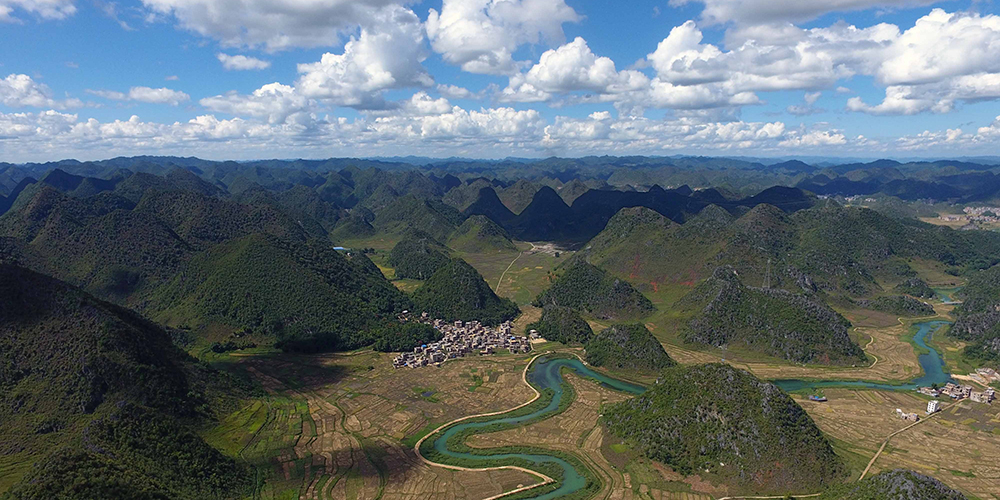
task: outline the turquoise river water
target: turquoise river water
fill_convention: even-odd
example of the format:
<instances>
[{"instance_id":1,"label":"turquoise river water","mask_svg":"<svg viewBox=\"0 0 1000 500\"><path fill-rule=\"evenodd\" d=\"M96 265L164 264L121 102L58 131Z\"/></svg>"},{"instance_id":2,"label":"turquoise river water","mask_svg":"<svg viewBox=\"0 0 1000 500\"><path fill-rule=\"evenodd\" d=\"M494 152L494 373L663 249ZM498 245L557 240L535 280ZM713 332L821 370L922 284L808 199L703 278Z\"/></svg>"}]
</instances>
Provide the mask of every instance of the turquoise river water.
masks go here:
<instances>
[{"instance_id":1,"label":"turquoise river water","mask_svg":"<svg viewBox=\"0 0 1000 500\"><path fill-rule=\"evenodd\" d=\"M929 352L919 355L918 360L923 370L923 375L904 384L896 385L865 381L852 381L832 380L822 381L800 380L775 380L774 383L786 391L793 391L805 389L815 389L827 387L860 387L893 390L910 390L936 383L942 385L948 382L955 382L945 370L943 359L937 351L926 343L928 337L951 322L936 320L913 324L917 329L913 339L915 344Z\"/></svg>"},{"instance_id":2,"label":"turquoise river water","mask_svg":"<svg viewBox=\"0 0 1000 500\"><path fill-rule=\"evenodd\" d=\"M528 373L528 381L539 390L550 389L554 390L554 397L547 406L530 414L514 417L504 417L500 415L495 419L485 422L474 422L458 424L445 430L433 443L434 448L443 455L459 458L475 460L499 460L518 458L538 464L557 464L562 470L562 478L552 478L560 481L560 485L556 490L534 497L538 500L554 499L578 491L586 486L586 478L569 463L557 457L540 454L500 454L485 456L449 451L445 443L463 430L484 427L495 423L518 424L556 412L563 395L561 369L566 368L583 377L597 380L600 384L610 389L631 394L640 394L645 391L645 387L609 377L588 368L575 358L568 359L564 358L550 359L541 357L536 360Z\"/></svg>"},{"instance_id":3,"label":"turquoise river water","mask_svg":"<svg viewBox=\"0 0 1000 500\"><path fill-rule=\"evenodd\" d=\"M558 457L541 454L498 454L486 456L449 451L445 444L457 434L467 429L481 428L495 423L518 424L555 413L558 409L563 394L561 369L566 368L582 377L594 379L609 389L636 395L645 392L645 387L609 377L588 368L575 358L563 358L549 359L543 356L537 359L529 370L527 379L537 390L552 389L555 396L547 406L530 414L513 417L504 417L502 413L494 419L484 422L460 423L447 429L432 442L434 448L443 455L470 460L499 460L519 458L537 464L555 464L562 470L562 478L555 478L560 484L556 490L537 496L535 500L546 500L555 499L578 491L586 486L586 478L569 463ZM942 384L953 380L945 370L942 356L925 342L948 321L929 321L913 325L918 329L913 338L916 344L929 352L918 357L924 374L920 377L900 385L861 381L828 380L824 381L790 380L778 380L772 381L786 391L832 387L860 387L893 390L910 390L935 383Z\"/></svg>"}]
</instances>

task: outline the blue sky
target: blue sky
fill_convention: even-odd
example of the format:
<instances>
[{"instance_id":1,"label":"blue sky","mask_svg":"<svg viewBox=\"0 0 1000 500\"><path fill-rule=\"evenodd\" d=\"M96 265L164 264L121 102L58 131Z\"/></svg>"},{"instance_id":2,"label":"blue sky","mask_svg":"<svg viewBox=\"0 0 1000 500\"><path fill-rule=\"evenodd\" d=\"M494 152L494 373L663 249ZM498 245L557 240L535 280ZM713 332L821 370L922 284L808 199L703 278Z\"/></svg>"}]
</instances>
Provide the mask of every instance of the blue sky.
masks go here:
<instances>
[{"instance_id":1,"label":"blue sky","mask_svg":"<svg viewBox=\"0 0 1000 500\"><path fill-rule=\"evenodd\" d=\"M681 0L612 2L589 0L436 0L417 3L397 0L0 0L0 147L0 161L35 161L74 157L88 159L137 154L183 154L233 159L392 155L491 157L606 154L810 155L936 157L995 153L1000 134L1000 57L1000 13L992 2L911 0Z\"/></svg>"}]
</instances>

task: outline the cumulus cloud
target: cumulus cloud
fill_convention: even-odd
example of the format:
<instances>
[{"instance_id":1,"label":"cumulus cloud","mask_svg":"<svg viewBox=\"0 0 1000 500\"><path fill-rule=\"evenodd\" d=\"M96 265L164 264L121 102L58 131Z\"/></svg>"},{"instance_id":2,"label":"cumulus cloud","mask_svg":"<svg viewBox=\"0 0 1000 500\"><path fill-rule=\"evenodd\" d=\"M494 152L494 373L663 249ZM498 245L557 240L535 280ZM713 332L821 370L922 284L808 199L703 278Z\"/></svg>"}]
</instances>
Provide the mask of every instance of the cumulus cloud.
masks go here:
<instances>
[{"instance_id":1,"label":"cumulus cloud","mask_svg":"<svg viewBox=\"0 0 1000 500\"><path fill-rule=\"evenodd\" d=\"M61 100L53 99L51 91L47 85L37 82L28 75L20 74L11 74L0 80L0 103L9 107L34 107L38 108L47 107L59 109L76 108L85 105L79 99L71 98Z\"/></svg>"},{"instance_id":2,"label":"cumulus cloud","mask_svg":"<svg viewBox=\"0 0 1000 500\"><path fill-rule=\"evenodd\" d=\"M210 110L240 116L266 117L269 123L283 123L291 115L308 111L315 105L311 100L297 93L293 87L275 82L261 87L249 95L240 95L236 92L200 99L199 104Z\"/></svg>"},{"instance_id":3,"label":"cumulus cloud","mask_svg":"<svg viewBox=\"0 0 1000 500\"><path fill-rule=\"evenodd\" d=\"M153 88L141 86L131 87L127 93L123 92L104 90L87 90L88 93L110 100L123 101L131 101L158 104L164 104L176 106L191 99L190 96L183 92L174 90L167 88Z\"/></svg>"},{"instance_id":4,"label":"cumulus cloud","mask_svg":"<svg viewBox=\"0 0 1000 500\"><path fill-rule=\"evenodd\" d=\"M439 84L435 87L438 93L447 98L452 99L482 99L485 95L485 91L475 92L463 87L450 84Z\"/></svg>"},{"instance_id":5,"label":"cumulus cloud","mask_svg":"<svg viewBox=\"0 0 1000 500\"><path fill-rule=\"evenodd\" d=\"M780 21L801 21L813 19L827 13L876 9L877 8L910 7L935 3L939 0L768 0L670 0L669 5L676 7L694 3L704 4L702 19L710 23L724 23L733 22L745 24L762 24Z\"/></svg>"},{"instance_id":6,"label":"cumulus cloud","mask_svg":"<svg viewBox=\"0 0 1000 500\"><path fill-rule=\"evenodd\" d=\"M376 108L384 106L380 92L387 89L413 87L429 87L435 82L422 66L423 54L423 31L419 20L413 12L401 7L386 12L370 26L362 29L359 37L351 39L345 46L342 54L325 53L319 62L298 65L298 70L301 75L296 84L297 91L310 98L322 99L331 104L361 108Z\"/></svg>"},{"instance_id":7,"label":"cumulus cloud","mask_svg":"<svg viewBox=\"0 0 1000 500\"><path fill-rule=\"evenodd\" d=\"M64 19L75 14L76 10L73 0L0 0L0 22L23 22L20 18L13 15L14 11L18 10L37 17L44 20L55 20Z\"/></svg>"},{"instance_id":8,"label":"cumulus cloud","mask_svg":"<svg viewBox=\"0 0 1000 500\"><path fill-rule=\"evenodd\" d=\"M523 44L536 44L544 40L560 43L564 37L562 27L564 23L581 21L581 16L563 0L444 0L440 12L430 8L426 28L432 48L448 62L459 66L465 71L484 74L513 74L524 64L513 60L513 54Z\"/></svg>"},{"instance_id":9,"label":"cumulus cloud","mask_svg":"<svg viewBox=\"0 0 1000 500\"><path fill-rule=\"evenodd\" d=\"M224 69L229 70L261 70L269 68L272 64L268 61L243 55L229 55L221 52L216 55L218 59L222 64Z\"/></svg>"},{"instance_id":10,"label":"cumulus cloud","mask_svg":"<svg viewBox=\"0 0 1000 500\"><path fill-rule=\"evenodd\" d=\"M639 90L649 85L649 78L641 72L634 70L617 71L614 62L609 58L596 56L583 38L577 37L574 41L543 53L539 62L528 71L511 77L508 87L503 91L502 100L529 102L547 100L554 94L576 91L589 91L605 94L616 94Z\"/></svg>"},{"instance_id":11,"label":"cumulus cloud","mask_svg":"<svg viewBox=\"0 0 1000 500\"><path fill-rule=\"evenodd\" d=\"M342 34L354 31L358 25L363 25L385 9L395 9L398 2L393 0L141 0L145 6L161 16L171 16L176 19L180 27L220 41L223 45L233 47L263 47L270 52L298 47L324 47L338 44Z\"/></svg>"}]
</instances>

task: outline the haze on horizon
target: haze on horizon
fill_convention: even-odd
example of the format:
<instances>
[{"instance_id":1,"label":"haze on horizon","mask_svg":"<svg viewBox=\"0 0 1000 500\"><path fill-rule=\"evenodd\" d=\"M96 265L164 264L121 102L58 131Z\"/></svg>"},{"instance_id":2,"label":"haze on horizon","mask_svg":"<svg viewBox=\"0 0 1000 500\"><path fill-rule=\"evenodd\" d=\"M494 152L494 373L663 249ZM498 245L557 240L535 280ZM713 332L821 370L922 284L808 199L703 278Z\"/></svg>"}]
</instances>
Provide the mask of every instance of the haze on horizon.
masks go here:
<instances>
[{"instance_id":1,"label":"haze on horizon","mask_svg":"<svg viewBox=\"0 0 1000 500\"><path fill-rule=\"evenodd\" d=\"M75 0L0 0L0 27L9 43L0 45L0 161L90 160L133 155L177 155L224 159L423 156L481 158L618 155L887 158L938 158L991 155L1000 139L1000 58L1000 19L995 4L970 0L840 0L822 3L787 0L681 0L616 3L587 0L331 0L320 3L297 0L145 0L84 2Z\"/></svg>"}]
</instances>

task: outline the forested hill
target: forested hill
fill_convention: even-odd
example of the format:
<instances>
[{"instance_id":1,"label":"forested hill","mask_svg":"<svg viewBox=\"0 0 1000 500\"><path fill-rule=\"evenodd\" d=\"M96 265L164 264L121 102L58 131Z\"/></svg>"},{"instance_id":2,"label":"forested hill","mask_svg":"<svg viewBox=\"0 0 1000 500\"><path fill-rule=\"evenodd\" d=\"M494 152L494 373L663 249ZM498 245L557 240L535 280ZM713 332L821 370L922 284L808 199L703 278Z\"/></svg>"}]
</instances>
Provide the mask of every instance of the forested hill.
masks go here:
<instances>
[{"instance_id":1,"label":"forested hill","mask_svg":"<svg viewBox=\"0 0 1000 500\"><path fill-rule=\"evenodd\" d=\"M682 333L684 341L720 347L727 346L740 346L750 350L801 363L813 363L843 365L865 364L867 360L863 351L848 335L849 322L834 310L806 296L778 289L757 288L745 286L733 268L724 267L718 269L712 277L702 283L674 306L678 309L693 312L693 316Z\"/></svg>"},{"instance_id":2,"label":"forested hill","mask_svg":"<svg viewBox=\"0 0 1000 500\"><path fill-rule=\"evenodd\" d=\"M585 346L586 352L586 361L594 366L605 367L621 370L629 370L647 372L654 372L664 368L676 365L675 361L668 355L661 344L643 324L616 324L602 331L587 342Z\"/></svg>"},{"instance_id":3,"label":"forested hill","mask_svg":"<svg viewBox=\"0 0 1000 500\"><path fill-rule=\"evenodd\" d=\"M626 281L615 277L581 259L573 259L562 266L552 285L535 299L534 303L538 308L550 305L567 307L587 312L600 318L619 320L636 319L646 316L654 310L652 303L642 294L636 290Z\"/></svg>"},{"instance_id":4,"label":"forested hill","mask_svg":"<svg viewBox=\"0 0 1000 500\"><path fill-rule=\"evenodd\" d=\"M819 500L895 500L899 499L914 500L966 500L965 496L961 493L948 487L936 479L908 470L897 469L879 473L856 483L835 486L820 496Z\"/></svg>"},{"instance_id":5,"label":"forested hill","mask_svg":"<svg viewBox=\"0 0 1000 500\"><path fill-rule=\"evenodd\" d=\"M744 283L760 287L768 280L771 287L810 293L817 292L844 293L859 297L870 296L882 291L882 283L894 286L915 278L917 273L911 263L912 258L935 262L957 274L988 267L1000 260L1000 234L986 231L958 231L909 219L897 219L866 208L846 207L828 201L823 205L789 214L765 204L756 207L737 219L718 209L707 208L680 226L650 210L640 208L624 209L609 221L607 227L584 247L583 254L589 262L647 288L673 284L692 284L709 277L720 264L735 267Z\"/></svg>"},{"instance_id":6,"label":"forested hill","mask_svg":"<svg viewBox=\"0 0 1000 500\"><path fill-rule=\"evenodd\" d=\"M650 458L664 463L683 475L697 474L735 486L751 488L758 493L770 492L776 494L818 490L842 480L846 474L846 469L830 444L803 409L776 386L759 380L749 373L724 364L667 367L649 390L636 398L605 407L603 420L611 431Z\"/></svg>"},{"instance_id":7,"label":"forested hill","mask_svg":"<svg viewBox=\"0 0 1000 500\"><path fill-rule=\"evenodd\" d=\"M243 498L252 489L253 473L207 445L191 430L212 416L213 409L232 412L231 401L243 392L223 375L199 366L173 345L166 331L128 310L101 301L60 281L11 265L0 266L0 450L36 457L35 465L8 493L14 499L83 498Z\"/></svg>"},{"instance_id":8,"label":"forested hill","mask_svg":"<svg viewBox=\"0 0 1000 500\"><path fill-rule=\"evenodd\" d=\"M958 292L958 296L963 302L955 308L953 314L958 318L948 334L972 343L965 348L965 355L1000 369L1000 264L973 275L966 286Z\"/></svg>"},{"instance_id":9,"label":"forested hill","mask_svg":"<svg viewBox=\"0 0 1000 500\"><path fill-rule=\"evenodd\" d=\"M520 312L516 304L509 299L498 297L475 268L460 259L453 259L437 271L417 289L413 295L414 309L419 312L427 312L434 318L438 318L448 321L460 320L464 321L477 320L486 325L493 326L515 318Z\"/></svg>"}]
</instances>

